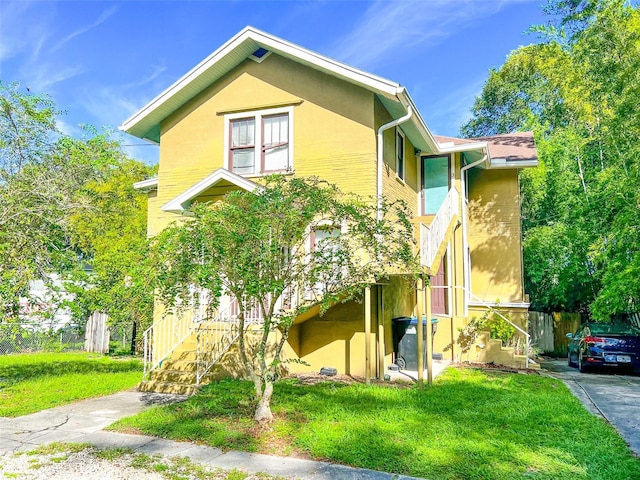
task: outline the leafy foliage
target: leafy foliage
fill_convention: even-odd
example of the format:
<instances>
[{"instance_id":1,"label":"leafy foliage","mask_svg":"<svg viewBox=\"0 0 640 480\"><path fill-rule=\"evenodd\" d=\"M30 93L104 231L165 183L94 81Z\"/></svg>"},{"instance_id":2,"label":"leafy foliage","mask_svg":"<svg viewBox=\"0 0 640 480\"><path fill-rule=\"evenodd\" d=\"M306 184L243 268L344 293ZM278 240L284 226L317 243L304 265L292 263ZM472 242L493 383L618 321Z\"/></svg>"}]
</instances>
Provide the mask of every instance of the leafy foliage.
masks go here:
<instances>
[{"instance_id":1,"label":"leafy foliage","mask_svg":"<svg viewBox=\"0 0 640 480\"><path fill-rule=\"evenodd\" d=\"M153 250L158 273L157 291L162 302L173 310L189 304L195 289L205 289L215 308L221 294L233 295L240 303L240 350L244 365L254 383L256 398L259 402L256 412L256 420L270 420L269 401L289 329L297 316L318 304L323 313L331 306L359 295L362 290L393 267L416 268L413 252L413 230L406 207L399 204L383 204L384 220L376 221L376 203L345 196L336 187L314 178L306 179L271 176L254 192L232 191L221 202L193 205L190 220L169 227L156 238ZM264 322L257 355L251 358L245 337L245 311L258 307ZM270 335L277 331L281 335L274 348L270 348ZM314 243L311 237L324 238Z\"/></svg>"},{"instance_id":2,"label":"leafy foliage","mask_svg":"<svg viewBox=\"0 0 640 480\"><path fill-rule=\"evenodd\" d=\"M134 191L131 184L151 174L153 169L129 159L122 153L119 143L110 138L109 132L99 132L87 126L84 138L72 138L57 131L56 122L59 112L49 97L20 91L18 84L0 84L0 299L0 320L19 318L20 297L28 297L30 281L41 279L54 291L61 288L52 279L63 278L70 280L65 285L66 291L73 290L76 296L73 305L80 320L86 319L89 311L98 310L108 313L115 322L147 320L151 314L152 293L145 282L147 274L141 267L146 251L146 202L143 195ZM88 276L83 269L90 263L95 272Z\"/></svg>"},{"instance_id":3,"label":"leafy foliage","mask_svg":"<svg viewBox=\"0 0 640 480\"><path fill-rule=\"evenodd\" d=\"M640 152L640 113L636 107L640 92L640 11L621 0L554 0L547 3L544 10L554 17L549 25L533 29L543 36L541 43L521 48L512 53L501 68L491 72L482 94L476 101L473 118L462 129L465 134L473 136L527 129L534 129L541 167L521 172L526 287L531 294L533 308L545 311L590 311L595 318L607 319L611 314L639 308L640 293L637 278L640 251L637 246L637 229L640 224L640 199L637 192Z\"/></svg>"}]
</instances>

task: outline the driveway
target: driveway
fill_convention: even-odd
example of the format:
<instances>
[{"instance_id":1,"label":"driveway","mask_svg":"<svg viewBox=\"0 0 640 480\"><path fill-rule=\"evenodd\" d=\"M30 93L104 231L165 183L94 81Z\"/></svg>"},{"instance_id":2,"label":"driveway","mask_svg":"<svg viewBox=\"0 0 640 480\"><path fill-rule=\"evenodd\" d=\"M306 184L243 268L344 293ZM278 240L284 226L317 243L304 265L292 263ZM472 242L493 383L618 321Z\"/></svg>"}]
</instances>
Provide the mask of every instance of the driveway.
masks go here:
<instances>
[{"instance_id":1,"label":"driveway","mask_svg":"<svg viewBox=\"0 0 640 480\"><path fill-rule=\"evenodd\" d=\"M581 373L575 368L568 367L566 359L561 360L551 360L542 362L541 366L549 374L563 381L588 410L595 414L603 417L612 424L627 442L635 454L640 456L640 376L629 374L624 374L611 370Z\"/></svg>"}]
</instances>

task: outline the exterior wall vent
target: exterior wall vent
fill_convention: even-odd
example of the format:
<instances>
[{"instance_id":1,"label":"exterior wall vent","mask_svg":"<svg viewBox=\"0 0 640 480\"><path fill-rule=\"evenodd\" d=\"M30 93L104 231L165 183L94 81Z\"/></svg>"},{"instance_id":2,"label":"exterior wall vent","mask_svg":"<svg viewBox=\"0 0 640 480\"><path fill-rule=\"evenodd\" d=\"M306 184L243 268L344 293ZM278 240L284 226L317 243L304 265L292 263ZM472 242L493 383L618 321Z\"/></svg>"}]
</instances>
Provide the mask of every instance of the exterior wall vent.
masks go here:
<instances>
[{"instance_id":1,"label":"exterior wall vent","mask_svg":"<svg viewBox=\"0 0 640 480\"><path fill-rule=\"evenodd\" d=\"M252 53L248 58L257 62L258 63L260 63L266 59L272 52L262 47L260 47Z\"/></svg>"}]
</instances>

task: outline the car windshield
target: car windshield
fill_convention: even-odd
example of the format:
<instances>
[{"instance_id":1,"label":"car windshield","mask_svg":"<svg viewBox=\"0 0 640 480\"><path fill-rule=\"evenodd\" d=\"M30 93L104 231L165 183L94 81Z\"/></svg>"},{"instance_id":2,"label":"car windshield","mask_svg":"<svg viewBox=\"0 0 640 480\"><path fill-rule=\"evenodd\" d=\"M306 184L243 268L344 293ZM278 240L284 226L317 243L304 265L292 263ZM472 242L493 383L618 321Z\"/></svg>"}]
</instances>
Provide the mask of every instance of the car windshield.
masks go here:
<instances>
[{"instance_id":1,"label":"car windshield","mask_svg":"<svg viewBox=\"0 0 640 480\"><path fill-rule=\"evenodd\" d=\"M593 335L604 335L608 334L615 335L640 335L640 329L631 325L625 324L603 324L590 324L589 327L590 333Z\"/></svg>"}]
</instances>

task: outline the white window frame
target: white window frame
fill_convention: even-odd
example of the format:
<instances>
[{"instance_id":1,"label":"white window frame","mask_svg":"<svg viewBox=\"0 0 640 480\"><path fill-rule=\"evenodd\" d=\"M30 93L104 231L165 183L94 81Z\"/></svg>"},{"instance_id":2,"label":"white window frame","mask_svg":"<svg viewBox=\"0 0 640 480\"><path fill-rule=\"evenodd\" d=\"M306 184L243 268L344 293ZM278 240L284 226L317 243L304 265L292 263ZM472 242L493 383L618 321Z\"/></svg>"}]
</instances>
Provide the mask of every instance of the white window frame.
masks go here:
<instances>
[{"instance_id":1,"label":"white window frame","mask_svg":"<svg viewBox=\"0 0 640 480\"><path fill-rule=\"evenodd\" d=\"M396 174L399 179L403 181L405 180L406 160L406 140L405 135L400 128L396 127L395 139L394 146L395 146L394 153L396 170ZM400 158L399 152L399 148L400 144L402 147L402 158ZM402 139L399 141L400 137Z\"/></svg>"},{"instance_id":2,"label":"white window frame","mask_svg":"<svg viewBox=\"0 0 640 480\"><path fill-rule=\"evenodd\" d=\"M230 152L230 136L231 122L238 119L251 118L255 119L254 146L254 173L238 174L247 177L252 177L268 175L274 173L290 172L294 170L293 160L294 156L293 135L293 106L288 107L274 108L259 110L232 113L224 115L224 164L226 169L233 172L233 167ZM288 150L289 164L287 170L267 171L262 171L263 139L263 117L265 117L288 113Z\"/></svg>"}]
</instances>

